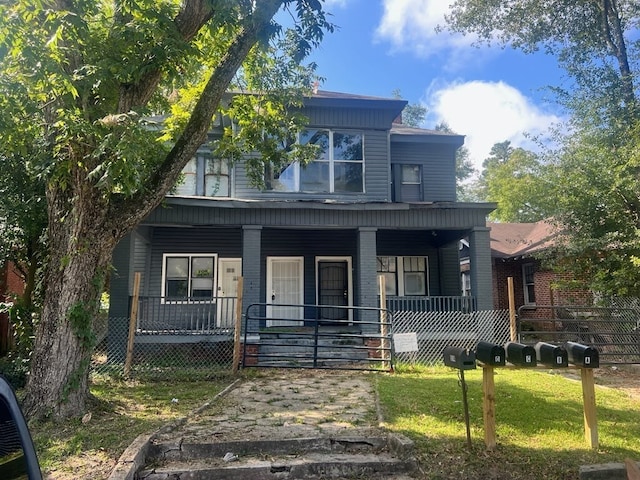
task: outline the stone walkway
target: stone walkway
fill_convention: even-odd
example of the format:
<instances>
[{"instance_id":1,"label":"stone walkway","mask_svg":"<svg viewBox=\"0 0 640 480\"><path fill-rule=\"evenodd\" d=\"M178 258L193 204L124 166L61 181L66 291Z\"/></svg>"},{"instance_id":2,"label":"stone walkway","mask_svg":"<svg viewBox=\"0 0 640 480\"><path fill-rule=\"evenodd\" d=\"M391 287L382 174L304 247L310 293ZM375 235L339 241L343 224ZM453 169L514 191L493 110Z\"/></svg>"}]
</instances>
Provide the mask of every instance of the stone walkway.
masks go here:
<instances>
[{"instance_id":1,"label":"stone walkway","mask_svg":"<svg viewBox=\"0 0 640 480\"><path fill-rule=\"evenodd\" d=\"M358 372L341 372L317 370L266 370L258 373L256 378L241 381L225 394L217 398L196 414L187 419L186 423L173 430L155 436L155 441L164 443L180 437L184 443L213 443L235 441L265 440L337 436L366 436L380 434L376 395L372 383L374 374Z\"/></svg>"}]
</instances>

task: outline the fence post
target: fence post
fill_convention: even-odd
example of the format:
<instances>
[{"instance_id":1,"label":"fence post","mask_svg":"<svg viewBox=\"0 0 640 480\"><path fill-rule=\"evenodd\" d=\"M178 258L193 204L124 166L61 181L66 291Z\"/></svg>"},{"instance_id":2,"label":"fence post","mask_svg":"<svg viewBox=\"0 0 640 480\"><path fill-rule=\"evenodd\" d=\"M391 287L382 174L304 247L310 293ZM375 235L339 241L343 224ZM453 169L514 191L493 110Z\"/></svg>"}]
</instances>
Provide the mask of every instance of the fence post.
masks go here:
<instances>
[{"instance_id":1,"label":"fence post","mask_svg":"<svg viewBox=\"0 0 640 480\"><path fill-rule=\"evenodd\" d=\"M237 294L234 329L234 343L233 352L232 371L234 374L238 371L240 359L240 344L242 324L242 313L243 291L243 278L241 275L238 279L237 288Z\"/></svg>"},{"instance_id":2,"label":"fence post","mask_svg":"<svg viewBox=\"0 0 640 480\"><path fill-rule=\"evenodd\" d=\"M387 337L389 333L387 324L388 320L386 305L386 290L385 277L382 275L378 275L378 280L380 304L381 340L380 344L381 348L382 367L388 370L387 353Z\"/></svg>"},{"instance_id":3,"label":"fence post","mask_svg":"<svg viewBox=\"0 0 640 480\"><path fill-rule=\"evenodd\" d=\"M516 324L516 318L515 299L514 290L513 277L507 277L508 291L509 314L510 322L510 340L514 343L516 340L517 333Z\"/></svg>"},{"instance_id":4,"label":"fence post","mask_svg":"<svg viewBox=\"0 0 640 480\"><path fill-rule=\"evenodd\" d=\"M139 298L139 293L141 277L141 272L134 272L134 280L132 301L129 325L128 338L124 370L124 374L125 378L129 377L130 373L133 355L135 337L135 333L137 318Z\"/></svg>"}]
</instances>

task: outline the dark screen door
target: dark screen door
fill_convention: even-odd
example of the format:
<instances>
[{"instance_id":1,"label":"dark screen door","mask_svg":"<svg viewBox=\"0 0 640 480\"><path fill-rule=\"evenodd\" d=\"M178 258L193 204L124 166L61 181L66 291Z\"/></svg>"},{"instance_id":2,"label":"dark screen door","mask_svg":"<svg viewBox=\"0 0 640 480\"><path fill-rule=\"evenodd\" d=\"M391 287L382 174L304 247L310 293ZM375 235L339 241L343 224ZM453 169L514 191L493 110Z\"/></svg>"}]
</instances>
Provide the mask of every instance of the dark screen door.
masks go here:
<instances>
[{"instance_id":1,"label":"dark screen door","mask_svg":"<svg viewBox=\"0 0 640 480\"><path fill-rule=\"evenodd\" d=\"M319 303L323 305L348 306L348 282L347 261L320 261L318 267L318 293ZM327 321L333 321L348 320L348 309L336 308L322 308L320 314L320 319Z\"/></svg>"}]
</instances>

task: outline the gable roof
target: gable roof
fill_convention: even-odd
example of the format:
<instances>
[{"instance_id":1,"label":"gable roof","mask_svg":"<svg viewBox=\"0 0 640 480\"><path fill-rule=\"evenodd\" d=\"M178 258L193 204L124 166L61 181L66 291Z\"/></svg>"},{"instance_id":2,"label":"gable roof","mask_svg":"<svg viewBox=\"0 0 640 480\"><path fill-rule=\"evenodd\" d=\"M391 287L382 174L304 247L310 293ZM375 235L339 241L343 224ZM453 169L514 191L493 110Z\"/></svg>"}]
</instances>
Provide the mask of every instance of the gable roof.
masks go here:
<instances>
[{"instance_id":1,"label":"gable roof","mask_svg":"<svg viewBox=\"0 0 640 480\"><path fill-rule=\"evenodd\" d=\"M522 257L541 251L554 245L559 232L556 227L546 220L533 223L486 223L490 230L490 238L491 256L494 258L500 258L504 259Z\"/></svg>"}]
</instances>

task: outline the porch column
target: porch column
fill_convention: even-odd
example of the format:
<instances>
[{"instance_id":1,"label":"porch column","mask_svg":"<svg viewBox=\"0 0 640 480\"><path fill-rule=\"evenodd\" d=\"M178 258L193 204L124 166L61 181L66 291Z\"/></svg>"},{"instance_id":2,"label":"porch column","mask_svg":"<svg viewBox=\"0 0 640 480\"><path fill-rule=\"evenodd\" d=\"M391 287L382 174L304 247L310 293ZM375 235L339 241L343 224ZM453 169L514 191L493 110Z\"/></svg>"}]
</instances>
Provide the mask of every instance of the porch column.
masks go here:
<instances>
[{"instance_id":1,"label":"porch column","mask_svg":"<svg viewBox=\"0 0 640 480\"><path fill-rule=\"evenodd\" d=\"M378 307L377 265L376 261L377 245L376 240L377 228L373 227L360 227L358 230L358 243L357 286L357 291L358 305L365 307ZM378 314L374 311L369 312L361 312L360 320L370 321L374 321L378 320ZM362 329L364 333L377 333L377 328L373 325L363 325Z\"/></svg>"},{"instance_id":2,"label":"porch column","mask_svg":"<svg viewBox=\"0 0 640 480\"><path fill-rule=\"evenodd\" d=\"M261 234L262 226L258 225L245 225L243 228L242 262L243 286L243 315L246 311L246 309L250 304L265 302L260 296L261 294L260 282L262 277L261 272ZM256 332L259 327L257 320L255 324L250 325L250 330Z\"/></svg>"},{"instance_id":3,"label":"porch column","mask_svg":"<svg viewBox=\"0 0 640 480\"><path fill-rule=\"evenodd\" d=\"M477 309L480 311L493 309L492 275L491 262L490 239L490 228L486 227L474 227L469 238L471 294L477 298Z\"/></svg>"},{"instance_id":4,"label":"porch column","mask_svg":"<svg viewBox=\"0 0 640 480\"><path fill-rule=\"evenodd\" d=\"M113 270L110 276L109 287L110 298L108 328L107 355L110 363L124 362L128 337L129 319L129 309L133 271L132 264L134 256L134 242L131 234L125 237L116 245L112 257Z\"/></svg>"}]
</instances>

